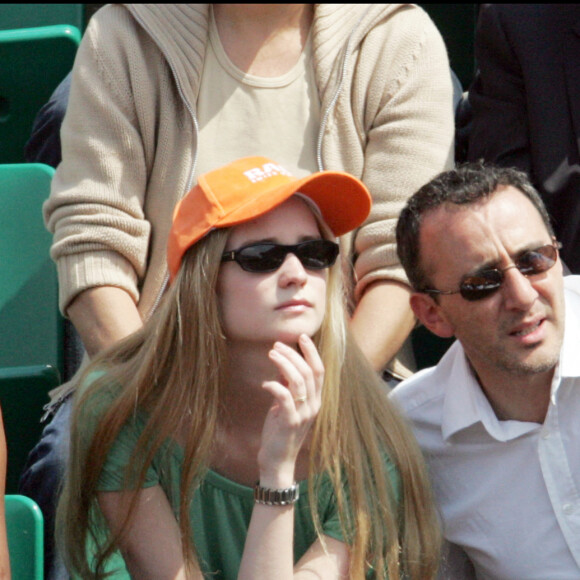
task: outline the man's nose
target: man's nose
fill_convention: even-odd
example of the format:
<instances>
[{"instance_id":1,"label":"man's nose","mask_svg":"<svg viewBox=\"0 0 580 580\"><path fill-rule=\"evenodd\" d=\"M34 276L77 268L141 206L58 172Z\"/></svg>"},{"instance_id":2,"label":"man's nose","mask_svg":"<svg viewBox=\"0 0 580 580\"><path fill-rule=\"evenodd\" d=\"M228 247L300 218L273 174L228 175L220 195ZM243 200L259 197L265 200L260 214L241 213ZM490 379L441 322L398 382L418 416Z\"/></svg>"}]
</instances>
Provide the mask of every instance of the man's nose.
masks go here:
<instances>
[{"instance_id":1,"label":"man's nose","mask_svg":"<svg viewBox=\"0 0 580 580\"><path fill-rule=\"evenodd\" d=\"M504 270L504 285L503 292L507 308L514 309L525 310L529 308L538 297L538 292L534 287L533 282L530 278L522 274L514 264Z\"/></svg>"}]
</instances>

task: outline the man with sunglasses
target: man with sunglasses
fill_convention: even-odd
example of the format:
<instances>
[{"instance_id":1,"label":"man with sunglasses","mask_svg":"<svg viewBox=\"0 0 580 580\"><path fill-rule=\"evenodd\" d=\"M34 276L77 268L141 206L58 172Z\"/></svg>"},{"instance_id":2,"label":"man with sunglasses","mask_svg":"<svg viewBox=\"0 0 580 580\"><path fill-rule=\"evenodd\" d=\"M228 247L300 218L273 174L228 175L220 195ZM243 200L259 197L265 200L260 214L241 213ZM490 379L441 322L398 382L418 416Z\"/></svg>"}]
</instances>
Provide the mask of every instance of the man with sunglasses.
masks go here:
<instances>
[{"instance_id":1,"label":"man with sunglasses","mask_svg":"<svg viewBox=\"0 0 580 580\"><path fill-rule=\"evenodd\" d=\"M421 371L391 392L411 423L428 462L449 551L440 572L443 578L546 579L580 579L580 276L563 276L563 266L548 215L540 197L522 172L469 163L435 178L409 200L397 223L398 254L412 285L411 307L419 320L437 336L457 339L436 367Z\"/></svg>"}]
</instances>

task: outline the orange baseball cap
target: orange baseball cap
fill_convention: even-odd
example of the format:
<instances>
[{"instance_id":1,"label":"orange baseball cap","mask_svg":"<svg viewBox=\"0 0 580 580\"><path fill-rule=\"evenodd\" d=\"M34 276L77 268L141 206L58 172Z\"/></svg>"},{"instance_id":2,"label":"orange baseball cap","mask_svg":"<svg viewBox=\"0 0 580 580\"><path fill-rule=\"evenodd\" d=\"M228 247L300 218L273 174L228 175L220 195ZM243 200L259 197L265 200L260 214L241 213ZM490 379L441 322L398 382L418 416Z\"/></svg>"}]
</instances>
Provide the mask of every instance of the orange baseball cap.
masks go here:
<instances>
[{"instance_id":1,"label":"orange baseball cap","mask_svg":"<svg viewBox=\"0 0 580 580\"><path fill-rule=\"evenodd\" d=\"M320 211L321 216L336 236L344 234L361 225L368 215L371 207L371 196L362 182L347 173L334 171L323 171L298 179L277 163L264 157L246 157L200 176L197 184L176 206L168 242L168 264L171 280L177 274L184 254L188 248L214 229L234 226L258 217L273 209L298 192L311 199Z\"/></svg>"}]
</instances>

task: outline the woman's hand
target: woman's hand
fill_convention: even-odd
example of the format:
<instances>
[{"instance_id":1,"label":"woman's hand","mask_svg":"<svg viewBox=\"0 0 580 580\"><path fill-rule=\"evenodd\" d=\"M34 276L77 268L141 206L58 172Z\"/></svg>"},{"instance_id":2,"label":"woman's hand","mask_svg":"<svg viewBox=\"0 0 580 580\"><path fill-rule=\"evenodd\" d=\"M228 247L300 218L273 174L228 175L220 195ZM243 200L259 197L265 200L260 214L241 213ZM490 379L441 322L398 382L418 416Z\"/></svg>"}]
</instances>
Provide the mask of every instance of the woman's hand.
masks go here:
<instances>
[{"instance_id":1,"label":"woman's hand","mask_svg":"<svg viewBox=\"0 0 580 580\"><path fill-rule=\"evenodd\" d=\"M311 427L320 410L324 371L323 363L313 342L307 335L301 335L298 344L302 355L291 347L277 342L270 352L270 358L279 370L281 380L263 382L263 388L273 395L274 400L264 423L258 460L260 472L260 485L274 489L286 489L294 483L296 462ZM296 579L316 578L322 580L347 578L349 568L349 549L345 543L329 537L325 537L325 545L318 539L294 567L294 504L272 506L256 503L253 510L245 545L238 580L253 580L257 578Z\"/></svg>"},{"instance_id":2,"label":"woman's hand","mask_svg":"<svg viewBox=\"0 0 580 580\"><path fill-rule=\"evenodd\" d=\"M265 381L262 386L274 396L274 402L268 413L264 424L258 460L260 471L260 485L278 489L291 486L294 482L294 474L297 457L313 422L320 409L322 388L324 377L324 367L315 345L307 335L302 334L298 343L303 356L291 347L279 342L275 343L269 354L270 358L278 368L281 377L279 381Z\"/></svg>"}]
</instances>

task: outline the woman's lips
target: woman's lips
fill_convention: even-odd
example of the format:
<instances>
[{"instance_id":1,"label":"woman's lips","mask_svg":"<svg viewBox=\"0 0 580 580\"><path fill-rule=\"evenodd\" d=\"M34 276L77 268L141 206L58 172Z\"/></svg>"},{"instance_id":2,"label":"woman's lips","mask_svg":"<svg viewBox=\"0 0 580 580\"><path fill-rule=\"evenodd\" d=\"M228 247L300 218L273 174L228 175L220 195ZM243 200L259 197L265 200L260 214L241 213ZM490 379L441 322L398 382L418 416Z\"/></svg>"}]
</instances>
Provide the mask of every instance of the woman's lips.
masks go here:
<instances>
[{"instance_id":1,"label":"woman's lips","mask_svg":"<svg viewBox=\"0 0 580 580\"><path fill-rule=\"evenodd\" d=\"M312 307L312 304L308 300L302 299L293 299L295 300L290 300L283 303L278 306L275 310L298 311L302 311Z\"/></svg>"}]
</instances>

